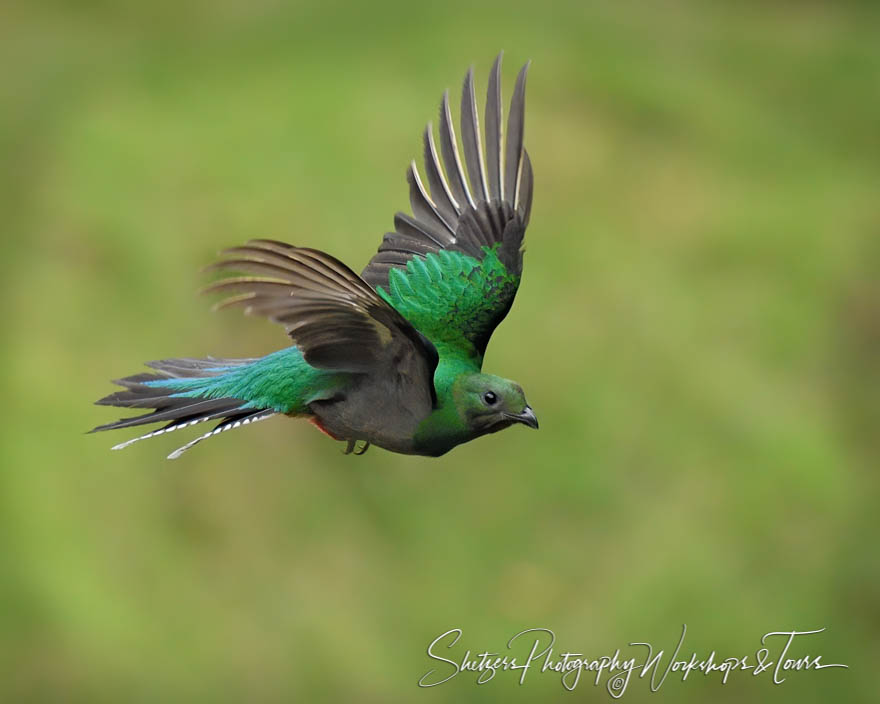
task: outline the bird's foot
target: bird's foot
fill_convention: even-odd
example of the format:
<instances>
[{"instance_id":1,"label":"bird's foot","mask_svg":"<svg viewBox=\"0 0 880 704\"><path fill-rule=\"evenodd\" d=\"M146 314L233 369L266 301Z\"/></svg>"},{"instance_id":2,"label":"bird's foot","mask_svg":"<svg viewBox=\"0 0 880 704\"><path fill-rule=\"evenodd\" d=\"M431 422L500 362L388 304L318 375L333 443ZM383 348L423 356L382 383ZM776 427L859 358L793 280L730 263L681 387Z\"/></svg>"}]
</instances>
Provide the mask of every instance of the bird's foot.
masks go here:
<instances>
[{"instance_id":1,"label":"bird's foot","mask_svg":"<svg viewBox=\"0 0 880 704\"><path fill-rule=\"evenodd\" d=\"M370 446L370 441L364 441L364 444L359 448L357 448L357 441L351 439L347 441L347 446L343 453L347 455L352 453L357 456L363 455L367 450Z\"/></svg>"}]
</instances>

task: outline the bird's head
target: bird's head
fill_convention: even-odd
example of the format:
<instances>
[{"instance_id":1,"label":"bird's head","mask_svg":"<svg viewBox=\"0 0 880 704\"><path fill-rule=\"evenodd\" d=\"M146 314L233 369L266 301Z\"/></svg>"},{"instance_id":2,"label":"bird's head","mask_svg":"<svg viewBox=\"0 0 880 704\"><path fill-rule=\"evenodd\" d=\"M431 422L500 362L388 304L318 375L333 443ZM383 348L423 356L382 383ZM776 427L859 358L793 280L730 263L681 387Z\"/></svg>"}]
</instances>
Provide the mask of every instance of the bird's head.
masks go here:
<instances>
[{"instance_id":1,"label":"bird's head","mask_svg":"<svg viewBox=\"0 0 880 704\"><path fill-rule=\"evenodd\" d=\"M492 375L480 373L465 374L457 380L453 394L458 411L469 428L478 436L499 431L515 423L522 423L534 429L538 429L538 421L533 411L526 401L522 388L515 382Z\"/></svg>"}]
</instances>

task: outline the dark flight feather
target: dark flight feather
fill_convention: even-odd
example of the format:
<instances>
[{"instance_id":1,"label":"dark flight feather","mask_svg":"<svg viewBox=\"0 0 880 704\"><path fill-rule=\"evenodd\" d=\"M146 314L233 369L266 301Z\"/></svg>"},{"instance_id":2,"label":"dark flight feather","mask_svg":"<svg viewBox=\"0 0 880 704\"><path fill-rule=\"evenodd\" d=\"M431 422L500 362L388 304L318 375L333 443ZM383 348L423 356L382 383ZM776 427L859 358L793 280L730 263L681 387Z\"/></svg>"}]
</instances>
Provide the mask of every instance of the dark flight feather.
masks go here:
<instances>
[{"instance_id":1,"label":"dark flight feather","mask_svg":"<svg viewBox=\"0 0 880 704\"><path fill-rule=\"evenodd\" d=\"M437 208L425 190L418 173L416 165L413 160L407 174L407 178L410 186L410 202L414 215L420 223L427 225L434 241L439 245L443 247L454 243L454 226L444 221Z\"/></svg>"},{"instance_id":2,"label":"dark flight feather","mask_svg":"<svg viewBox=\"0 0 880 704\"><path fill-rule=\"evenodd\" d=\"M394 359L407 359L414 367L410 372L426 380L430 387L437 356L433 345L349 268L331 256L313 249L301 248L270 240L253 240L243 247L231 248L223 253L234 258L218 261L208 269L249 273L259 276L233 277L220 280L205 290L235 294L220 303L216 307L243 306L246 313L261 315L283 325L309 364L320 369L361 373L375 372Z\"/></svg>"},{"instance_id":3,"label":"dark flight feather","mask_svg":"<svg viewBox=\"0 0 880 704\"><path fill-rule=\"evenodd\" d=\"M492 200L499 201L503 198L501 165L502 149L502 127L500 73L502 54L500 53L496 58L490 72L485 112L486 120L486 154L489 194Z\"/></svg>"},{"instance_id":4,"label":"dark flight feather","mask_svg":"<svg viewBox=\"0 0 880 704\"><path fill-rule=\"evenodd\" d=\"M457 213L461 214L463 208L468 205L472 207L476 204L469 190L459 154L448 99L448 90L443 96L440 108L440 116L439 131L441 143L441 149L451 190L458 202Z\"/></svg>"},{"instance_id":5,"label":"dark flight feather","mask_svg":"<svg viewBox=\"0 0 880 704\"><path fill-rule=\"evenodd\" d=\"M526 63L519 72L511 101L508 124L505 160L504 192L503 199L512 204L516 211L519 201L519 194L520 172L523 152L525 84L529 63Z\"/></svg>"},{"instance_id":6,"label":"dark flight feather","mask_svg":"<svg viewBox=\"0 0 880 704\"><path fill-rule=\"evenodd\" d=\"M442 170L433 137L432 127L429 122L424 134L424 162L431 194L439 215L454 234L454 228L448 224L455 223L460 213L457 208L449 187L442 174Z\"/></svg>"},{"instance_id":7,"label":"dark flight feather","mask_svg":"<svg viewBox=\"0 0 880 704\"><path fill-rule=\"evenodd\" d=\"M440 151L438 155L429 123L424 135L424 161L430 193L426 191L413 162L407 171L413 215L399 212L394 217L395 232L386 234L378 251L361 274L371 286L388 288L391 268L404 268L411 258L445 250L459 251L478 259L483 257L482 247L500 244L502 261L513 266L508 272L519 277L522 259L518 255L531 207L532 173L527 153L523 147L526 78L529 64L524 65L517 76L507 121L506 140L502 128L500 77L502 57L499 53L492 67L486 99L485 154L481 142L472 71L468 70L463 83L460 122L464 161L459 152L447 91L441 100L438 127Z\"/></svg>"},{"instance_id":8,"label":"dark flight feather","mask_svg":"<svg viewBox=\"0 0 880 704\"><path fill-rule=\"evenodd\" d=\"M518 198L516 202L516 207L517 211L522 213L523 228L527 227L529 223L533 191L533 174L529 156L527 150L523 149L523 153L518 194Z\"/></svg>"},{"instance_id":9,"label":"dark flight feather","mask_svg":"<svg viewBox=\"0 0 880 704\"><path fill-rule=\"evenodd\" d=\"M480 142L479 120L477 111L473 80L473 69L471 68L466 75L463 87L461 109L462 139L467 170L472 192L480 199L489 200L489 194L486 186L483 153Z\"/></svg>"}]
</instances>

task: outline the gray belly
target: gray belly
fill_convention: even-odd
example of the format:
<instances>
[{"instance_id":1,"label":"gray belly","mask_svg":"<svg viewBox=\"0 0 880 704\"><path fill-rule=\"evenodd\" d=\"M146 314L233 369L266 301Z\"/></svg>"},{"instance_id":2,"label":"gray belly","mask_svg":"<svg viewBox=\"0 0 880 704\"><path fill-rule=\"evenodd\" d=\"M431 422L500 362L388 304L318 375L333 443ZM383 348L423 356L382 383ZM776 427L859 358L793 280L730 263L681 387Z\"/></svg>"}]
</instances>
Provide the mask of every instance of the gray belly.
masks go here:
<instances>
[{"instance_id":1,"label":"gray belly","mask_svg":"<svg viewBox=\"0 0 880 704\"><path fill-rule=\"evenodd\" d=\"M362 377L346 390L329 399L312 402L309 407L327 431L341 440L367 441L374 445L395 452L407 454L421 454L414 448L413 437L419 425L431 411L430 405L426 406L424 399L412 399L393 384L371 382L368 377Z\"/></svg>"}]
</instances>

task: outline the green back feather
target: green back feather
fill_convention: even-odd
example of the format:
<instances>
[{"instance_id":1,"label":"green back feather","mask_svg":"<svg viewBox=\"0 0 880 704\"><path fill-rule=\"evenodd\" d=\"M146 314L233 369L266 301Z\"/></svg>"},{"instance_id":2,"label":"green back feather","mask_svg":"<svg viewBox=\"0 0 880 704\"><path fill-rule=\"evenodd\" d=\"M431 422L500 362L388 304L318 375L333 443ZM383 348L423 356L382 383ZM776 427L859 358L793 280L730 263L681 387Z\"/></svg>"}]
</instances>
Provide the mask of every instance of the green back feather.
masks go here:
<instances>
[{"instance_id":1,"label":"green back feather","mask_svg":"<svg viewBox=\"0 0 880 704\"><path fill-rule=\"evenodd\" d=\"M469 362L470 370L478 371L482 364L483 350L491 332L509 308L519 283L519 277L508 272L497 255L498 243L491 247L483 246L484 257L480 260L458 251L443 250L420 257L414 257L407 262L406 269L394 268L389 273L389 290L378 287L379 295L397 310L437 347L442 362L446 356Z\"/></svg>"}]
</instances>

